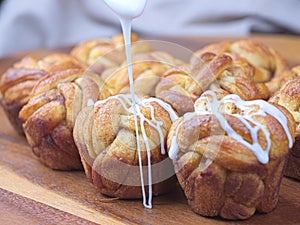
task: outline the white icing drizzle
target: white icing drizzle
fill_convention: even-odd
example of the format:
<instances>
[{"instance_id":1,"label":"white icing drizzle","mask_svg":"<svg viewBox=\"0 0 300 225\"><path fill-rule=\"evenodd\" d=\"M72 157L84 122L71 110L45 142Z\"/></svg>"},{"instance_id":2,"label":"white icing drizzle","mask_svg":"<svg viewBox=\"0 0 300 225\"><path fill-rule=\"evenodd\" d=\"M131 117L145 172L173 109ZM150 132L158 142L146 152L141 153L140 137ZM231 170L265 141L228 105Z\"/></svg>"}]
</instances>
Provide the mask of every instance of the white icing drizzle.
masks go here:
<instances>
[{"instance_id":1,"label":"white icing drizzle","mask_svg":"<svg viewBox=\"0 0 300 225\"><path fill-rule=\"evenodd\" d=\"M137 117L139 117L140 121L139 127L140 125L142 133L145 143L149 143L146 134L144 123L146 123L150 126L154 128L158 133L160 138L161 148L161 154L165 154L166 152L164 146L165 146L164 141L164 136L162 128L163 124L163 122L155 117L155 108L150 104L152 103L156 103L162 107L165 111L167 111L172 122L177 121L178 117L176 113L170 105L163 101L159 99L155 98L142 98L144 99L139 99L138 104L136 104L136 109ZM114 99L119 101L119 102L125 110L129 113L133 113L133 100L131 95L125 94L118 94L120 95L112 96L103 100L101 100L97 101L94 105L96 107L105 103L110 100ZM140 109L140 107L149 108L150 110L151 119L146 118L142 113Z\"/></svg>"},{"instance_id":2,"label":"white icing drizzle","mask_svg":"<svg viewBox=\"0 0 300 225\"><path fill-rule=\"evenodd\" d=\"M271 104L263 100L244 101L237 95L232 94L226 96L219 101L214 91L208 91L195 102L195 112L198 114L214 114L222 127L226 132L228 136L236 140L251 150L256 156L259 161L264 164L268 163L269 159L269 152L271 147L271 143L270 134L266 126L262 124L253 117L257 116L261 116L265 117L267 114L271 115L280 123L284 130L287 136L289 143L289 147L291 148L293 144L293 140L288 127L288 122L286 116L277 108ZM229 114L237 118L247 127L250 132L252 140L252 144L246 141L238 134L234 130L229 124L225 118L223 114ZM221 110L220 107L227 103L231 103L235 105L239 110L243 112L243 116L237 113L233 113L225 108L225 110ZM261 129L266 137L267 145L265 149L260 145L258 138L258 133ZM207 100L207 108L198 107L198 102L203 100ZM206 97L207 94L210 98ZM254 109L255 105L257 107Z\"/></svg>"},{"instance_id":3,"label":"white icing drizzle","mask_svg":"<svg viewBox=\"0 0 300 225\"><path fill-rule=\"evenodd\" d=\"M171 142L169 149L168 155L169 153L169 158L173 160L175 159L179 151L179 147L177 143L176 137L178 136L176 135L172 137Z\"/></svg>"},{"instance_id":4,"label":"white icing drizzle","mask_svg":"<svg viewBox=\"0 0 300 225\"><path fill-rule=\"evenodd\" d=\"M161 152L163 154L165 154L165 147L163 129L162 131L163 122L155 117L155 107L150 103L156 103L160 105L163 109L169 113L170 118L173 123L178 117L176 113L170 105L166 103L159 99L153 98L146 98L142 99L138 99L139 101L135 105L136 111L136 115L139 119L139 125L141 129L141 134L143 138L145 145L147 153L148 173L149 195L147 204L145 196L143 196L143 202L146 208L152 208L152 184L151 161L151 151L145 128L145 123L154 128L158 133L160 138ZM129 113L134 113L134 101L131 95L121 94L120 95L112 96L106 99L102 100L96 102L94 106L96 107L105 103L110 100L118 100L124 109ZM141 111L141 107L149 108L150 110L151 119L146 118ZM140 152L141 151L139 142L137 142L137 150L139 157L139 161L141 161L141 157ZM144 179L141 174L141 182L142 190L146 191L145 190ZM137 134L137 140L139 141L138 127L136 127ZM139 168L142 175L143 173L141 164ZM134 99L137 99L136 95Z\"/></svg>"},{"instance_id":5,"label":"white icing drizzle","mask_svg":"<svg viewBox=\"0 0 300 225\"><path fill-rule=\"evenodd\" d=\"M173 122L177 120L178 118L178 116L171 106L165 102L159 99L155 98L144 98L139 104L142 106L146 107L147 106L148 108L150 104L148 103L154 102L158 104L162 107L164 108L164 110L168 112L171 120ZM152 123L151 121L147 121L147 123L155 129L159 133L161 146L161 154L163 154L163 156L166 152L164 146L165 146L164 141L164 137L161 126L163 125L162 121L156 119L154 113L154 107L151 106L150 108L151 112L151 117Z\"/></svg>"},{"instance_id":6,"label":"white icing drizzle","mask_svg":"<svg viewBox=\"0 0 300 225\"><path fill-rule=\"evenodd\" d=\"M168 153L170 159L174 160L176 157L179 151L179 147L177 141L177 140L179 129L183 122L188 120L192 118L194 114L195 113L187 113L183 115L183 119L182 120L178 125L176 128L175 133L171 139L171 141Z\"/></svg>"},{"instance_id":7,"label":"white icing drizzle","mask_svg":"<svg viewBox=\"0 0 300 225\"><path fill-rule=\"evenodd\" d=\"M197 100L194 105L196 115L212 114L216 117L224 131L226 132L228 136L234 139L242 144L252 151L260 162L264 164L268 163L269 159L269 153L271 145L270 133L265 125L261 124L255 117L260 116L264 117L268 114L274 117L282 126L287 136L289 143L289 148L293 147L293 140L288 127L288 122L286 117L278 108L267 102L262 100L244 101L237 95L232 94L218 100L215 92L211 91L206 91ZM228 114L238 119L246 126L250 133L252 140L252 144L244 140L229 124L224 115L224 114ZM176 141L177 134L172 139L172 143L170 148L169 155L174 159L178 152L178 145ZM263 132L267 143L265 150L260 144L258 138L258 133L260 130ZM235 113L223 106L229 103L233 103L242 114ZM200 105L201 101L207 102L205 105ZM181 124L179 124L176 130L178 130Z\"/></svg>"},{"instance_id":8,"label":"white icing drizzle","mask_svg":"<svg viewBox=\"0 0 300 225\"><path fill-rule=\"evenodd\" d=\"M141 181L143 200L144 207L148 208L152 208L152 182L149 182L149 195L148 204L146 201L145 187L144 184L142 168L142 160L141 158L140 147L138 130L137 113L138 113L136 105L134 86L133 79L132 65L131 50L131 21L136 17L140 16L144 9L146 4L146 0L133 0L129 1L109 0L104 0L106 3L119 17L122 28L125 45L125 47L128 69L128 74L132 101L132 105L134 116L136 135L137 146L139 162ZM151 180L151 164L149 165L148 176ZM148 161L150 161L150 155L147 151Z\"/></svg>"},{"instance_id":9,"label":"white icing drizzle","mask_svg":"<svg viewBox=\"0 0 300 225\"><path fill-rule=\"evenodd\" d=\"M90 98L91 99L88 99L87 103L87 107L91 106L95 104L94 100Z\"/></svg>"}]
</instances>

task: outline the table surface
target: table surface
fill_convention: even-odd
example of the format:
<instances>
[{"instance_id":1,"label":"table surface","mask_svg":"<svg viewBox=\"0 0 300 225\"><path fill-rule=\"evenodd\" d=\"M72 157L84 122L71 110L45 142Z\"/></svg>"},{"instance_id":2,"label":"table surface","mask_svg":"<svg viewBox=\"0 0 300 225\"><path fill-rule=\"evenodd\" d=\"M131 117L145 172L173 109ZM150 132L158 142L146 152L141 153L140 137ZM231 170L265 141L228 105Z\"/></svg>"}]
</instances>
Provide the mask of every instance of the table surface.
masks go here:
<instances>
[{"instance_id":1,"label":"table surface","mask_svg":"<svg viewBox=\"0 0 300 225\"><path fill-rule=\"evenodd\" d=\"M216 218L208 218L197 215L191 211L179 186L170 193L159 197L155 197L153 201L153 209L144 209L141 200L112 200L100 194L87 180L83 171L69 172L54 171L42 165L34 156L24 137L17 134L10 125L1 107L0 109L0 197L0 224L110 224L218 224L292 224L300 224L300 181L284 178L281 185L279 202L275 210L268 214L257 214L245 221L227 221ZM294 36L278 36L256 35L248 38L260 40L276 49L287 59L291 66L300 65L300 37ZM165 40L170 40L193 50L197 49L206 44L227 39L240 39L241 37L184 37L179 39L163 38ZM15 55L0 59L0 74L4 71L26 53L20 53ZM54 52L52 50L40 49L29 52L34 55L41 56ZM67 52L70 48L66 47L55 51Z\"/></svg>"}]
</instances>

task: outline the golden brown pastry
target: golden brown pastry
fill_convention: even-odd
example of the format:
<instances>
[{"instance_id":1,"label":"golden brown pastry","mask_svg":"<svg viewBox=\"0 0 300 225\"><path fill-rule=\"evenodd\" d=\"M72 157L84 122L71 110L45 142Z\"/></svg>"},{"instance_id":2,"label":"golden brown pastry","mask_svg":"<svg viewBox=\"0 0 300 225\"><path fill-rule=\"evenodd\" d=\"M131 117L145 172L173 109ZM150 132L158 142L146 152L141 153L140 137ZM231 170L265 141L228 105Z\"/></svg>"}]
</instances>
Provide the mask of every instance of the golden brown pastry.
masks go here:
<instances>
[{"instance_id":1,"label":"golden brown pastry","mask_svg":"<svg viewBox=\"0 0 300 225\"><path fill-rule=\"evenodd\" d=\"M56 54L51 54L44 57L39 60L38 61L37 63L39 67L49 73L54 73L58 71L75 68L82 69L87 69L87 65L81 62L74 57L71 56L67 54L59 53L54 53Z\"/></svg>"},{"instance_id":2,"label":"golden brown pastry","mask_svg":"<svg viewBox=\"0 0 300 225\"><path fill-rule=\"evenodd\" d=\"M174 66L179 65L184 63L168 54L169 53L156 51L155 52L141 53L134 55L132 62L132 67L133 77L134 83L135 93L140 96L155 96L155 88L164 73L169 69ZM106 69L100 77L106 82L102 90L103 92L103 96L107 97L122 93L123 94L130 93L129 80L127 67L127 63L125 62L118 67L111 69Z\"/></svg>"},{"instance_id":3,"label":"golden brown pastry","mask_svg":"<svg viewBox=\"0 0 300 225\"><path fill-rule=\"evenodd\" d=\"M52 54L39 60L34 57L30 56L26 56L20 61L16 63L3 74L0 81L1 103L8 118L15 129L18 133L23 134L22 121L19 120L18 116L19 112L23 106L27 103L28 99L33 87L39 79L48 74L57 71L69 68L80 68L84 65L74 58L68 55L64 54Z\"/></svg>"},{"instance_id":4,"label":"golden brown pastry","mask_svg":"<svg viewBox=\"0 0 300 225\"><path fill-rule=\"evenodd\" d=\"M24 130L28 143L32 148L33 152L39 159L43 163L49 167L55 169L64 170L81 169L82 165L80 159L79 154L73 139L73 127L77 116L81 109L87 106L88 101L94 101L98 99L99 95L99 87L102 83L98 75L86 73L83 69L68 69L44 76L35 86L28 102L21 110L19 116L24 123Z\"/></svg>"},{"instance_id":5,"label":"golden brown pastry","mask_svg":"<svg viewBox=\"0 0 300 225\"><path fill-rule=\"evenodd\" d=\"M164 73L161 80L156 87L155 92L155 96L171 104L173 108L177 111L180 116L187 112L193 111L193 105L195 100L199 97L202 92L202 89L198 83L190 74L190 70L189 66L185 65L184 66L172 68Z\"/></svg>"},{"instance_id":6,"label":"golden brown pastry","mask_svg":"<svg viewBox=\"0 0 300 225\"><path fill-rule=\"evenodd\" d=\"M281 88L290 80L294 79L298 77L300 77L300 65L296 66L291 68L292 69L286 70L284 71L281 76L277 76L272 82L275 82L281 85L278 86ZM276 95L276 91L275 93L272 95ZM279 88L278 92L280 90Z\"/></svg>"},{"instance_id":7,"label":"golden brown pastry","mask_svg":"<svg viewBox=\"0 0 300 225\"><path fill-rule=\"evenodd\" d=\"M193 211L205 216L220 216L227 219L245 219L251 217L256 211L266 213L272 211L277 204L280 185L289 149L294 143L295 123L293 117L285 108L278 105L275 106L263 100L243 101L238 95L228 95L222 98L211 91L207 91L195 102L195 112L188 113L178 119L171 127L168 137L168 152L173 161L178 180L185 193L189 204Z\"/></svg>"},{"instance_id":8,"label":"golden brown pastry","mask_svg":"<svg viewBox=\"0 0 300 225\"><path fill-rule=\"evenodd\" d=\"M299 110L300 100L300 76L287 82L269 101L280 105L286 108L293 116L296 122L296 131L295 138L296 140L294 145L290 152L288 159L287 166L285 170L285 175L293 178L300 179L300 114ZM296 67L292 69L291 73L296 72L300 67ZM300 75L300 70L298 74Z\"/></svg>"},{"instance_id":9,"label":"golden brown pastry","mask_svg":"<svg viewBox=\"0 0 300 225\"><path fill-rule=\"evenodd\" d=\"M101 74L104 69L116 67L123 63L126 59L124 48L124 44L123 37L121 34L117 35L110 39L93 39L81 42L74 47L71 52L71 55L75 57L82 62L90 66L93 66L92 71ZM143 52L147 52L151 50L150 45L145 42L138 42L138 36L132 33L132 54Z\"/></svg>"},{"instance_id":10,"label":"golden brown pastry","mask_svg":"<svg viewBox=\"0 0 300 225\"><path fill-rule=\"evenodd\" d=\"M145 197L143 194L143 189L148 196L160 194L165 192L171 188L170 183L174 174L172 163L164 151L165 143L168 131L171 126L172 122L177 116L170 106L159 100L154 98L140 99L136 99L137 105L138 131L135 129L134 114L131 105L133 101L130 95L123 94L114 96L96 103L82 110L77 118L74 130L74 138L80 154L87 177L99 190L102 193L109 196L128 199ZM141 167L144 175L143 182L140 177L140 165L139 160L142 164ZM139 142L136 139L136 132L138 132ZM149 177L153 180L148 182Z\"/></svg>"},{"instance_id":11,"label":"golden brown pastry","mask_svg":"<svg viewBox=\"0 0 300 225\"><path fill-rule=\"evenodd\" d=\"M155 91L157 97L162 99L173 106L180 116L184 114L184 113L193 111L193 106L194 102L204 91L221 89L225 92L229 93L238 94L243 100L266 99L270 96L267 88L263 83L259 84L253 81L255 68L245 60L241 58L237 58L228 54L222 54L216 55L215 53L205 52L200 55L196 58L193 58L190 66L179 67L171 69L164 74L161 80L158 84Z\"/></svg>"},{"instance_id":12,"label":"golden brown pastry","mask_svg":"<svg viewBox=\"0 0 300 225\"><path fill-rule=\"evenodd\" d=\"M253 78L255 82L266 83L266 84L271 94L279 89L281 84L280 83L278 77L281 76L284 71L288 69L288 64L278 52L274 49L268 46L261 42L254 40L248 39L243 40L233 41L227 41L206 46L202 49L198 50L195 54L195 56L200 55L205 52L212 52L216 54L221 54L228 53L237 57L243 58L247 60L255 69L254 78Z\"/></svg>"}]
</instances>

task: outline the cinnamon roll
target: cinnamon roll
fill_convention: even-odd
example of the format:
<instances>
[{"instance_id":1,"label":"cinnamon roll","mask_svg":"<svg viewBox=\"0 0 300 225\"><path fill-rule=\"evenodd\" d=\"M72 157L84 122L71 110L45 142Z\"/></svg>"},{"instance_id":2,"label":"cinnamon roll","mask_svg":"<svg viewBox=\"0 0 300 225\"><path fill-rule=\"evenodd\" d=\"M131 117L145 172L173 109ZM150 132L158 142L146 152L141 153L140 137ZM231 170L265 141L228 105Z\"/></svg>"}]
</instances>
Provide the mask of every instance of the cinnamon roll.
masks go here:
<instances>
[{"instance_id":1,"label":"cinnamon roll","mask_svg":"<svg viewBox=\"0 0 300 225\"><path fill-rule=\"evenodd\" d=\"M162 76L166 71L172 67L177 66L184 63L165 52L155 51L154 52L142 53L137 54L133 56L132 63L133 83L134 89L136 94L140 96L155 96L155 89L160 80ZM107 97L119 94L123 94L130 93L130 84L128 76L128 71L126 61L118 67L111 69L107 69L102 73L101 78L106 82L102 89L104 97Z\"/></svg>"},{"instance_id":2,"label":"cinnamon roll","mask_svg":"<svg viewBox=\"0 0 300 225\"><path fill-rule=\"evenodd\" d=\"M263 100L243 101L238 95L218 95L211 91L206 91L195 103L195 111L182 116L172 125L168 137L168 152L173 161L178 180L185 193L189 204L193 211L204 216L220 216L227 219L245 219L251 217L256 211L266 213L272 211L277 204L280 185L286 160L289 150L293 145L295 132L295 123L293 117L285 108L278 105L273 105Z\"/></svg>"},{"instance_id":3,"label":"cinnamon roll","mask_svg":"<svg viewBox=\"0 0 300 225\"><path fill-rule=\"evenodd\" d=\"M19 114L20 119L24 122L23 126L26 137L29 144L32 148L33 152L39 159L43 163L52 169L65 170L82 169L82 165L80 159L78 151L73 139L73 128L77 116L81 109L85 107L90 100L96 101L99 97L99 89L102 84L102 82L98 75L92 74L87 74L83 69L69 69L47 75L40 79L36 85L35 85L29 100L26 105L22 108Z\"/></svg>"},{"instance_id":4,"label":"cinnamon roll","mask_svg":"<svg viewBox=\"0 0 300 225\"><path fill-rule=\"evenodd\" d=\"M284 174L289 177L295 178L300 180L300 116L299 112L300 98L300 79L299 74L300 76L299 66L294 68L290 72L291 74L298 75L298 77L286 82L280 90L269 100L271 103L275 103L280 105L286 108L293 116L296 122L296 126L295 143L293 147L290 152L288 159L287 166ZM298 69L298 73L297 72Z\"/></svg>"},{"instance_id":5,"label":"cinnamon roll","mask_svg":"<svg viewBox=\"0 0 300 225\"><path fill-rule=\"evenodd\" d=\"M123 63L126 59L124 48L124 41L122 35L117 35L109 39L93 39L84 41L78 44L72 49L70 54L82 62L90 66L94 66L93 71L101 74L105 69L112 68L116 67ZM132 34L132 54L151 51L150 45L145 42L138 42L139 38L136 34Z\"/></svg>"},{"instance_id":6,"label":"cinnamon roll","mask_svg":"<svg viewBox=\"0 0 300 225\"><path fill-rule=\"evenodd\" d=\"M255 69L254 78L253 76L254 82L261 83L266 83L267 86L271 94L278 90L281 84L279 78L285 70L288 70L288 65L286 61L275 49L268 46L261 42L255 40L247 39L229 42L231 41L226 41L209 45L203 48L196 51L195 56L200 55L206 52L212 52L216 54L229 54L247 60Z\"/></svg>"},{"instance_id":7,"label":"cinnamon roll","mask_svg":"<svg viewBox=\"0 0 300 225\"><path fill-rule=\"evenodd\" d=\"M74 58L68 55L64 54L52 54L40 59L30 56L26 56L20 61L16 63L3 74L0 81L1 104L10 122L15 129L18 133L23 134L22 121L18 117L19 112L24 105L28 102L29 96L34 86L38 80L47 75L53 72L69 68L82 68L85 66Z\"/></svg>"},{"instance_id":8,"label":"cinnamon roll","mask_svg":"<svg viewBox=\"0 0 300 225\"><path fill-rule=\"evenodd\" d=\"M173 121L178 117L169 105L158 99L152 98L138 99L136 105L137 125L135 121L132 96L121 94L97 102L82 110L77 118L74 130L74 138L82 160L86 175L91 182L98 188L100 192L106 195L126 199L139 198L143 197L145 202L145 196L157 195L165 192L174 186L169 184L174 181L174 172L172 164L165 151L165 144L168 131Z\"/></svg>"},{"instance_id":9,"label":"cinnamon roll","mask_svg":"<svg viewBox=\"0 0 300 225\"><path fill-rule=\"evenodd\" d=\"M221 54L217 55L214 53L206 52L196 57L192 58L190 66L179 67L170 70L165 73L156 88L155 92L157 97L162 99L172 105L180 115L193 111L194 102L205 90L217 90L221 89L224 93L233 94L238 94L243 100L266 99L270 96L267 88L263 83L259 84L254 82L254 67L245 60L241 58L236 58L227 54Z\"/></svg>"}]
</instances>

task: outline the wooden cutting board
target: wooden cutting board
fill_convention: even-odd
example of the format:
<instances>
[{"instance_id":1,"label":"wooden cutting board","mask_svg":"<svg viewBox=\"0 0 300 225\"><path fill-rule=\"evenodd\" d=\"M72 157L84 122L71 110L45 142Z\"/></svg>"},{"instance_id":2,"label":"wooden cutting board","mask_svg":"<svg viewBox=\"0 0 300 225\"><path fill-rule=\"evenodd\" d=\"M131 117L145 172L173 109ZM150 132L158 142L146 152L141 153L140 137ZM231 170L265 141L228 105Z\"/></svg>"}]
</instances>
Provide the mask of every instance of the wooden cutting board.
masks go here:
<instances>
[{"instance_id":1,"label":"wooden cutting board","mask_svg":"<svg viewBox=\"0 0 300 225\"><path fill-rule=\"evenodd\" d=\"M24 137L17 134L9 124L2 108L0 108L0 205L0 224L109 224L209 224L213 225L218 224L273 224L300 224L300 181L284 178L281 186L279 202L275 210L268 214L257 214L246 221L226 221L219 218L206 218L193 213L189 207L182 191L178 185L174 189L171 193L159 197L155 197L153 201L153 209L144 209L141 200L118 200L110 199L100 194L88 181L82 171L66 172L54 171L41 164L32 153ZM251 36L251 38L259 39L278 50L292 65L300 64L300 38L291 36ZM207 38L190 37L178 39L168 39L195 50L205 44L226 39L221 37ZM4 71L14 62L20 59L25 53L20 54L0 59L0 73ZM50 50L37 50L29 52L38 56L48 54ZM66 52L68 48L58 50Z\"/></svg>"}]
</instances>

